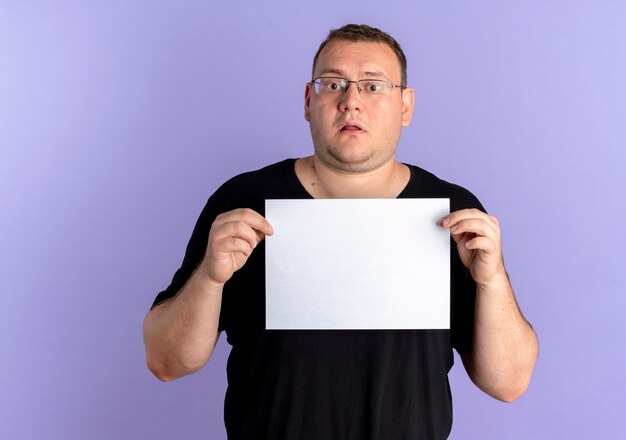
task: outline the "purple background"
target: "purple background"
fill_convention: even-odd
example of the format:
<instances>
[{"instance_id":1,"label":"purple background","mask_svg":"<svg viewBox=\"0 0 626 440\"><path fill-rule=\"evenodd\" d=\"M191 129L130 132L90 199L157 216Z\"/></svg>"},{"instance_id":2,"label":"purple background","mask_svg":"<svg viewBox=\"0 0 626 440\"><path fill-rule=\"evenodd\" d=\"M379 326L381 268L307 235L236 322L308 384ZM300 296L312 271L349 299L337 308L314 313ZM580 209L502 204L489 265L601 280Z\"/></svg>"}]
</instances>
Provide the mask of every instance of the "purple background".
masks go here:
<instances>
[{"instance_id":1,"label":"purple background","mask_svg":"<svg viewBox=\"0 0 626 440\"><path fill-rule=\"evenodd\" d=\"M615 438L624 430L618 421L625 412L624 288L617 285L624 272L626 178L626 1L441 2L388 1L248 2L133 2L25 1L3 0L0 6L0 350L0 437L8 439L224 439L223 404L228 347L223 336L211 362L199 373L168 384L159 383L145 368L141 321L157 292L166 286L179 265L193 225L208 196L229 176L286 158L308 155L313 150L301 100L315 50L329 29L349 22L370 23L388 31L400 41L409 59L409 82L416 90L415 118L400 142L398 159L417 164L472 190L502 223L505 258L521 307L540 335L541 353L531 388L520 400L507 406L486 396L472 385L458 362L450 374L456 410L452 439L570 439Z\"/></svg>"}]
</instances>

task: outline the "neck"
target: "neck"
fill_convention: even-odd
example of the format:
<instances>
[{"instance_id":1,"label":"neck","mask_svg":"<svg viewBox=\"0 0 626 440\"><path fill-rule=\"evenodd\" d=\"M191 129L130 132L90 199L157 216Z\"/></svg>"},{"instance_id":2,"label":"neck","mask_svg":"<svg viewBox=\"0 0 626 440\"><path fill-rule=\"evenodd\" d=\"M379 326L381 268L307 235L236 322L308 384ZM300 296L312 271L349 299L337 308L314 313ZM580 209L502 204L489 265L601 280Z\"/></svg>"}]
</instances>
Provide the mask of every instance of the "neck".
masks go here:
<instances>
[{"instance_id":1,"label":"neck","mask_svg":"<svg viewBox=\"0 0 626 440\"><path fill-rule=\"evenodd\" d=\"M410 177L410 171L405 165L393 160L374 170L355 173L329 168L314 155L300 159L296 163L296 174L309 193L315 198L395 198L404 189Z\"/></svg>"}]
</instances>

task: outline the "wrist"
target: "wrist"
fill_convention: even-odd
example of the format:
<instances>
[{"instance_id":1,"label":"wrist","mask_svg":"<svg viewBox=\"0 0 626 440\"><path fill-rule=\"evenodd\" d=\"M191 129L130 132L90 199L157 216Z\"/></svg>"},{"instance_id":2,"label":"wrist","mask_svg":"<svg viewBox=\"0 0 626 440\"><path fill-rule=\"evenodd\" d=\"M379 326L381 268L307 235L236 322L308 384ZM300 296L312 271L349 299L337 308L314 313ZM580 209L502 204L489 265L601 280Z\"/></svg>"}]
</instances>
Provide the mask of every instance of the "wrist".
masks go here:
<instances>
[{"instance_id":1,"label":"wrist","mask_svg":"<svg viewBox=\"0 0 626 440\"><path fill-rule=\"evenodd\" d=\"M508 275L504 269L499 272L488 280L481 282L476 282L478 292L488 292L510 290L510 281Z\"/></svg>"},{"instance_id":2,"label":"wrist","mask_svg":"<svg viewBox=\"0 0 626 440\"><path fill-rule=\"evenodd\" d=\"M223 290L224 284L216 281L210 278L206 272L202 270L201 265L193 274L190 281L199 290L210 296L217 296L221 295Z\"/></svg>"}]
</instances>

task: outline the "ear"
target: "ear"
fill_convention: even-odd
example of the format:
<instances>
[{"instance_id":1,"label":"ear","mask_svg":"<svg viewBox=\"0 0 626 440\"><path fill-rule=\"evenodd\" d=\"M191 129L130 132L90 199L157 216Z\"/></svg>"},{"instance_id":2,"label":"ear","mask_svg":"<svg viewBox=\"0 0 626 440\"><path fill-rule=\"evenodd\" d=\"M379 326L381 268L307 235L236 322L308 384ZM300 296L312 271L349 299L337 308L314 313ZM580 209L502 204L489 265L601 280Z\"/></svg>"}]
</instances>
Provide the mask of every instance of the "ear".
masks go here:
<instances>
[{"instance_id":1,"label":"ear","mask_svg":"<svg viewBox=\"0 0 626 440\"><path fill-rule=\"evenodd\" d=\"M414 110L414 89L409 87L402 90L402 112L401 119L403 127L407 127L410 123L412 119Z\"/></svg>"},{"instance_id":2,"label":"ear","mask_svg":"<svg viewBox=\"0 0 626 440\"><path fill-rule=\"evenodd\" d=\"M305 89L304 100L304 118L306 121L310 121L310 100L312 91L312 87L310 82L307 82Z\"/></svg>"}]
</instances>

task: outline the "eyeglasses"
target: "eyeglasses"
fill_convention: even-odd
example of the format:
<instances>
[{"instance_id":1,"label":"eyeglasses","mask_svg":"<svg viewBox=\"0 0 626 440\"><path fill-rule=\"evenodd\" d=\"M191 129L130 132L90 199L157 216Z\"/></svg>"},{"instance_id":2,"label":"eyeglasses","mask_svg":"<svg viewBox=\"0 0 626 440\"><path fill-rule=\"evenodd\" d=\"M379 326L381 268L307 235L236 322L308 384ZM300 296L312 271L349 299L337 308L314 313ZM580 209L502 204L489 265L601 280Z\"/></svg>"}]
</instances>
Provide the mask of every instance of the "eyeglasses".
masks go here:
<instances>
[{"instance_id":1,"label":"eyeglasses","mask_svg":"<svg viewBox=\"0 0 626 440\"><path fill-rule=\"evenodd\" d=\"M312 80L311 82L317 95L330 98L342 96L347 90L351 82L356 84L358 92L362 98L375 99L381 99L388 98L391 94L394 88L404 89L406 87L383 80L375 79L364 79L355 81L351 81L344 78L336 77L319 77Z\"/></svg>"}]
</instances>

